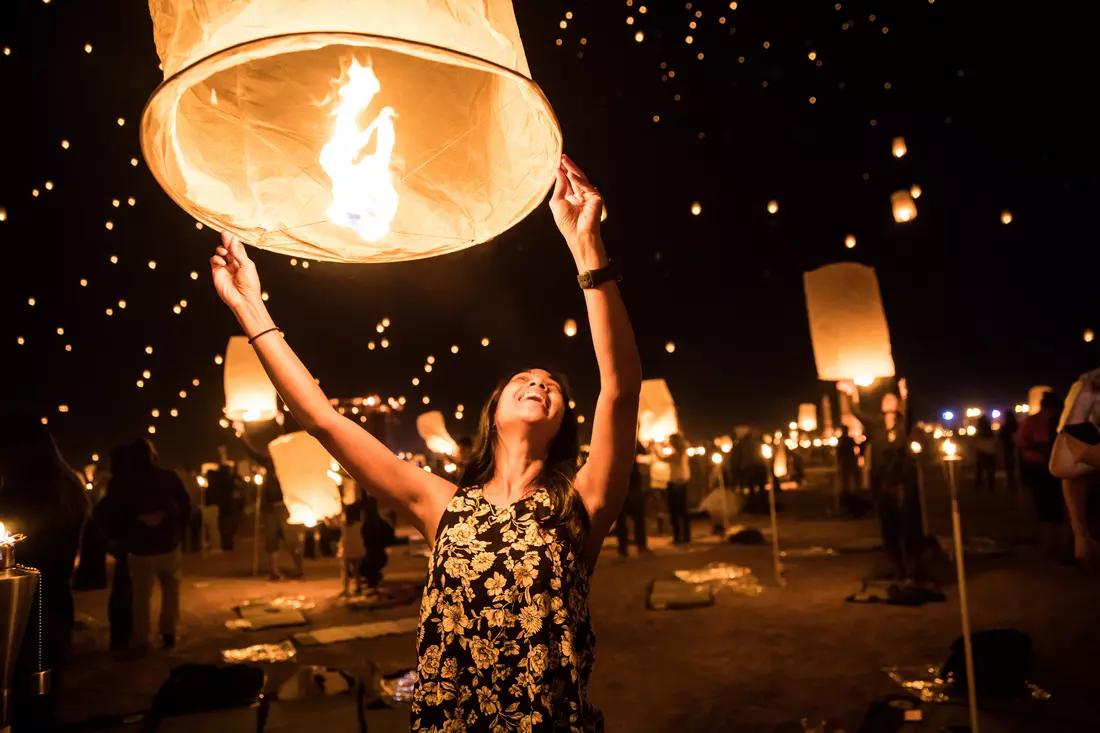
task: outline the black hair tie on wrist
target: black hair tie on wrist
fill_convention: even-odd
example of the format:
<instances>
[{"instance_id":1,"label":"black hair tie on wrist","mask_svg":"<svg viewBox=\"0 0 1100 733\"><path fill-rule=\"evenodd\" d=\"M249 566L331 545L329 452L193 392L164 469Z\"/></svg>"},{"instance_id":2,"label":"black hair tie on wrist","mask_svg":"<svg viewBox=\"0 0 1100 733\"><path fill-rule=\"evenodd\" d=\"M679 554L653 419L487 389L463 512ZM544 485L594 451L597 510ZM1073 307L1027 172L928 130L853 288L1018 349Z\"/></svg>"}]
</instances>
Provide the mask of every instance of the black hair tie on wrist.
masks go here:
<instances>
[{"instance_id":1,"label":"black hair tie on wrist","mask_svg":"<svg viewBox=\"0 0 1100 733\"><path fill-rule=\"evenodd\" d=\"M263 336L269 333L277 331L282 333L280 329L276 326L265 330L248 339L249 345L252 345L254 341Z\"/></svg>"}]
</instances>

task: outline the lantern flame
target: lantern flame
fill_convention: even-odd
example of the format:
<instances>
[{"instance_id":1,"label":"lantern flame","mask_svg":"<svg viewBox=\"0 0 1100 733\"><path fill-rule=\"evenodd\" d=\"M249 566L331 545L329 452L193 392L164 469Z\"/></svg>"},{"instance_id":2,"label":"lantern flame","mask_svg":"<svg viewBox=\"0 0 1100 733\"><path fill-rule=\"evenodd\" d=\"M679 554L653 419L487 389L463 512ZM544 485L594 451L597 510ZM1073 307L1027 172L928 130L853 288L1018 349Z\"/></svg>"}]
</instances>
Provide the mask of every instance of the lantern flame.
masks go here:
<instances>
[{"instance_id":1,"label":"lantern flame","mask_svg":"<svg viewBox=\"0 0 1100 733\"><path fill-rule=\"evenodd\" d=\"M367 241L376 241L386 235L397 210L398 198L390 171L390 161L396 141L393 119L397 116L392 107L384 107L366 128L361 130L357 121L360 114L368 108L381 86L371 66L362 66L354 58L347 72L347 79L337 92L340 100L334 113L336 121L332 136L320 153L320 164L331 180L333 201L328 211L334 223L354 230ZM369 154L362 152L374 136L376 152Z\"/></svg>"},{"instance_id":2,"label":"lantern flame","mask_svg":"<svg viewBox=\"0 0 1100 733\"><path fill-rule=\"evenodd\" d=\"M0 522L0 546L11 546L25 538L25 536L21 534L11 534L7 529L3 522Z\"/></svg>"}]
</instances>

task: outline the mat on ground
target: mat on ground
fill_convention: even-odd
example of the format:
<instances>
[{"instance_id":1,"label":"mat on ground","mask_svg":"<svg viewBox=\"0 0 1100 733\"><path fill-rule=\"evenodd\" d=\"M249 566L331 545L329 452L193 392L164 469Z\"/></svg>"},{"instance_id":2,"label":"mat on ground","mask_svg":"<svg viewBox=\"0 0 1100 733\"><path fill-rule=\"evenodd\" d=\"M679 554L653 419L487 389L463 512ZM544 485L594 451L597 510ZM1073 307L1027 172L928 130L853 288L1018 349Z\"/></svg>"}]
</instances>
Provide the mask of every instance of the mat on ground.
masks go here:
<instances>
[{"instance_id":1,"label":"mat on ground","mask_svg":"<svg viewBox=\"0 0 1100 733\"><path fill-rule=\"evenodd\" d=\"M419 623L419 617L409 617L400 619L342 626L335 626L297 633L292 636L293 641L300 647L318 646L349 641L356 639L365 639L397 634L412 633L417 630Z\"/></svg>"}]
</instances>

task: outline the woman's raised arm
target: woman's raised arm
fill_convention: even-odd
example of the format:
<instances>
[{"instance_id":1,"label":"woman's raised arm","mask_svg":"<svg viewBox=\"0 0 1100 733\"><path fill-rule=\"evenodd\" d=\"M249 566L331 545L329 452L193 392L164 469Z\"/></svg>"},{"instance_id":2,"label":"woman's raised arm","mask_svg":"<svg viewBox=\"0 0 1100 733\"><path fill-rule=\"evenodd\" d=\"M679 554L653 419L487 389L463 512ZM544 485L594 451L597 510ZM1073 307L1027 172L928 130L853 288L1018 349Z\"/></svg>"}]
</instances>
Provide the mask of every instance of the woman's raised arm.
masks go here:
<instances>
[{"instance_id":1,"label":"woman's raised arm","mask_svg":"<svg viewBox=\"0 0 1100 733\"><path fill-rule=\"evenodd\" d=\"M335 411L313 377L278 331L263 302L258 274L243 245L236 236L223 232L221 245L211 259L213 281L219 296L233 311L246 335L254 339L253 346L273 384L301 426L320 441L358 483L375 496L389 500L413 518L419 531L432 543L438 522L454 491L452 484L399 459L385 446L357 424Z\"/></svg>"},{"instance_id":2,"label":"woman's raised arm","mask_svg":"<svg viewBox=\"0 0 1100 733\"><path fill-rule=\"evenodd\" d=\"M589 458L574 482L591 518L590 539L597 547L618 515L628 490L630 472L634 461L641 378L641 365L632 327L616 281L610 281L584 291L593 343L599 369L601 386L594 414ZM551 202L555 220L574 257L579 273L606 267L609 263L600 235L600 220L603 209L602 198L580 169L567 157L563 156Z\"/></svg>"}]
</instances>

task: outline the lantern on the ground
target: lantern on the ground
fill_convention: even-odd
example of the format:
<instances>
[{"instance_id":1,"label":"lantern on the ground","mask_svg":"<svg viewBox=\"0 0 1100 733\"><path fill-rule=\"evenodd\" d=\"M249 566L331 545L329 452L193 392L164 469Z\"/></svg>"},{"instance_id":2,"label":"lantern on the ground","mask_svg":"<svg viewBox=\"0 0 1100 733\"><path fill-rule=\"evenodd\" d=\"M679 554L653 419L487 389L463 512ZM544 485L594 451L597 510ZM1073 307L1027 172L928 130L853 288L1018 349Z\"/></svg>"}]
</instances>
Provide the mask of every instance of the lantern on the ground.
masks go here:
<instances>
[{"instance_id":1,"label":"lantern on the ground","mask_svg":"<svg viewBox=\"0 0 1100 733\"><path fill-rule=\"evenodd\" d=\"M224 381L226 401L226 417L233 422L238 420L248 422L274 419L278 413L276 390L267 375L255 351L244 336L235 336L230 338L224 361Z\"/></svg>"},{"instance_id":2,"label":"lantern on the ground","mask_svg":"<svg viewBox=\"0 0 1100 733\"><path fill-rule=\"evenodd\" d=\"M655 441L664 442L670 436L679 432L678 418L675 404L665 379L651 379L642 381L639 406L638 439L643 442Z\"/></svg>"},{"instance_id":3,"label":"lantern on the ground","mask_svg":"<svg viewBox=\"0 0 1100 733\"><path fill-rule=\"evenodd\" d=\"M142 118L142 148L150 170L168 194L199 222L234 233L261 248L311 260L377 262L412 260L455 251L489 240L517 223L542 202L553 181L561 153L561 132L550 105L530 75L511 0L358 0L207 0L157 0L149 5L165 80L150 98Z\"/></svg>"},{"instance_id":4,"label":"lantern on the ground","mask_svg":"<svg viewBox=\"0 0 1100 733\"><path fill-rule=\"evenodd\" d=\"M891 196L892 212L894 218L897 223L903 223L908 222L916 218L917 214L917 208L914 200L910 192L905 190L900 190L895 192Z\"/></svg>"},{"instance_id":5,"label":"lantern on the ground","mask_svg":"<svg viewBox=\"0 0 1100 733\"><path fill-rule=\"evenodd\" d=\"M432 411L418 415L416 423L418 433L425 442L430 452L451 456L457 454L457 443L447 431L443 413L439 411Z\"/></svg>"},{"instance_id":6,"label":"lantern on the ground","mask_svg":"<svg viewBox=\"0 0 1100 733\"><path fill-rule=\"evenodd\" d=\"M820 379L827 381L851 380L866 383L875 378L894 376L894 370L889 333L876 275L872 268L855 263L837 263L804 274L804 286L814 353Z\"/></svg>"},{"instance_id":7,"label":"lantern on the ground","mask_svg":"<svg viewBox=\"0 0 1100 733\"><path fill-rule=\"evenodd\" d=\"M816 403L803 403L799 405L798 422L798 428L804 432L812 432L816 430L818 426L817 407Z\"/></svg>"},{"instance_id":8,"label":"lantern on the ground","mask_svg":"<svg viewBox=\"0 0 1100 733\"><path fill-rule=\"evenodd\" d=\"M281 436L271 441L268 446L271 457L289 515L288 523L312 527L324 520L338 515L343 511L341 489L330 475L334 461L319 441L302 430Z\"/></svg>"}]
</instances>

